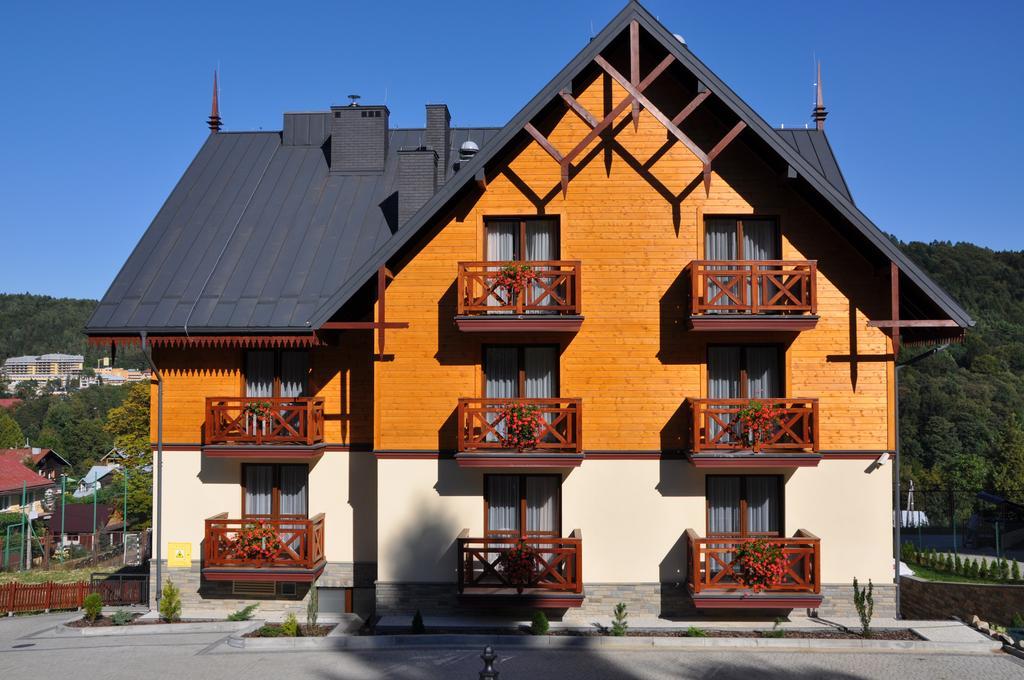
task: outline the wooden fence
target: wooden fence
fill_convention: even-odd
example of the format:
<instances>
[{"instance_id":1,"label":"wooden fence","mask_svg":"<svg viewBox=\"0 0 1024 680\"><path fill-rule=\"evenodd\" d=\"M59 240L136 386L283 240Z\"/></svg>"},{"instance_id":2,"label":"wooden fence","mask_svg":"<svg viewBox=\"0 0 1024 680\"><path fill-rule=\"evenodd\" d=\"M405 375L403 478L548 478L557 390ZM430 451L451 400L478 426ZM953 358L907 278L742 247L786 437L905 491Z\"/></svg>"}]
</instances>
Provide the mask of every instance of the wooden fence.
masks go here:
<instances>
[{"instance_id":1,"label":"wooden fence","mask_svg":"<svg viewBox=\"0 0 1024 680\"><path fill-rule=\"evenodd\" d=\"M0 614L4 614L81 608L86 596L93 592L99 592L105 605L120 606L146 602L148 585L147 577L139 577L130 579L100 580L65 583L47 582L35 584L12 582L0 585Z\"/></svg>"}]
</instances>

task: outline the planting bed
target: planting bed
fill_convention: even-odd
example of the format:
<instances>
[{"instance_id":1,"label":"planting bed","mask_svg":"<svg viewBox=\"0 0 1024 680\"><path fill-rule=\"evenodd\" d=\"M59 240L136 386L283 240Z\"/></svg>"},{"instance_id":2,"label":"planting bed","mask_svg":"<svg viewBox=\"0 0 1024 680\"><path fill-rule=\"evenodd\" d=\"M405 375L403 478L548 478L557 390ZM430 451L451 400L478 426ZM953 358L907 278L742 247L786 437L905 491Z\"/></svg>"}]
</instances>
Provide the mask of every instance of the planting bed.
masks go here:
<instances>
[{"instance_id":1,"label":"planting bed","mask_svg":"<svg viewBox=\"0 0 1024 680\"><path fill-rule=\"evenodd\" d=\"M280 624L267 624L259 628L243 635L243 637L250 638L271 638L288 637L284 633ZM336 626L332 624L330 625L319 625L313 626L303 625L299 625L299 633L297 637L326 637Z\"/></svg>"}]
</instances>

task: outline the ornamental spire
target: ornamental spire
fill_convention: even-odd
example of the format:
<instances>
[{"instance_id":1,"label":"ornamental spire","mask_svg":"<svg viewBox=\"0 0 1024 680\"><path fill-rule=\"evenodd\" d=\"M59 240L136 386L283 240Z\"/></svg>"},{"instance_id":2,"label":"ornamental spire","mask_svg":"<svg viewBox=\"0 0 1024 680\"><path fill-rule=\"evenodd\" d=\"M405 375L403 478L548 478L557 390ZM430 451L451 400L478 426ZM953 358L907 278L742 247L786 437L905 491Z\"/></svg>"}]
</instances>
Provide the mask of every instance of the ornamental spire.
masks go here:
<instances>
[{"instance_id":1,"label":"ornamental spire","mask_svg":"<svg viewBox=\"0 0 1024 680\"><path fill-rule=\"evenodd\" d=\"M825 120L828 114L823 101L823 93L821 71L821 64L819 60L817 67L816 92L816 104L812 111L812 117L816 124L817 129L823 131Z\"/></svg>"},{"instance_id":2,"label":"ornamental spire","mask_svg":"<svg viewBox=\"0 0 1024 680\"><path fill-rule=\"evenodd\" d=\"M218 81L218 73L216 69L214 72L212 102L211 113L208 119L207 124L212 134L220 131L222 125L222 121L219 112Z\"/></svg>"}]
</instances>

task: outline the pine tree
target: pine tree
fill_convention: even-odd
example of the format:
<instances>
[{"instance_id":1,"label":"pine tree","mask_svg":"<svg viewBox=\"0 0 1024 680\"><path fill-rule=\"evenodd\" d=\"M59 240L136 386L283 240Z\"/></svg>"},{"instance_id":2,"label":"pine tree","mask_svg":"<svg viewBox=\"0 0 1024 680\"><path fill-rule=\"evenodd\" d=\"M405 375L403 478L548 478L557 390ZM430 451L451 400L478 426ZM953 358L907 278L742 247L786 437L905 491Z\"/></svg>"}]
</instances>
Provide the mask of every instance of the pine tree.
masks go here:
<instances>
[{"instance_id":1,"label":"pine tree","mask_svg":"<svg viewBox=\"0 0 1024 680\"><path fill-rule=\"evenodd\" d=\"M956 554L954 561L954 573L959 575L963 575L963 566L959 554Z\"/></svg>"},{"instance_id":2,"label":"pine tree","mask_svg":"<svg viewBox=\"0 0 1024 680\"><path fill-rule=\"evenodd\" d=\"M986 559L982 558L981 564L979 570L978 577L983 580L988 578L989 574L989 567Z\"/></svg>"},{"instance_id":3,"label":"pine tree","mask_svg":"<svg viewBox=\"0 0 1024 680\"><path fill-rule=\"evenodd\" d=\"M25 445L25 438L20 427L13 417L8 413L6 409L0 409L0 448L15 448Z\"/></svg>"},{"instance_id":4,"label":"pine tree","mask_svg":"<svg viewBox=\"0 0 1024 680\"><path fill-rule=\"evenodd\" d=\"M1018 562L1013 559L1011 569L1011 579L1016 582L1020 580L1020 570Z\"/></svg>"},{"instance_id":5,"label":"pine tree","mask_svg":"<svg viewBox=\"0 0 1024 680\"><path fill-rule=\"evenodd\" d=\"M945 559L944 568L948 573L954 573L954 564L952 555L947 554Z\"/></svg>"},{"instance_id":6,"label":"pine tree","mask_svg":"<svg viewBox=\"0 0 1024 680\"><path fill-rule=\"evenodd\" d=\"M979 576L979 567L977 559L972 558L970 561L970 568L968 574L969 577L976 580Z\"/></svg>"}]
</instances>

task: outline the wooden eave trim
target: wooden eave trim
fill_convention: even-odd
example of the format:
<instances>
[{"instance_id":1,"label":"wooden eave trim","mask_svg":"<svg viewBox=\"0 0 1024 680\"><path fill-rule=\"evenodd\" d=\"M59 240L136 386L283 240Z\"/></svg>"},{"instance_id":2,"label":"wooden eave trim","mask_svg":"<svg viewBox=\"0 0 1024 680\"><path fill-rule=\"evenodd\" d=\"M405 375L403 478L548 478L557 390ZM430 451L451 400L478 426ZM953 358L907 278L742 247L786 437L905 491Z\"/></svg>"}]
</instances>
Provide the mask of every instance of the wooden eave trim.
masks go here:
<instances>
[{"instance_id":1,"label":"wooden eave trim","mask_svg":"<svg viewBox=\"0 0 1024 680\"><path fill-rule=\"evenodd\" d=\"M688 459L695 468L778 468L817 467L823 457L818 454L779 454L765 453L742 455L717 454L713 453L692 454Z\"/></svg>"},{"instance_id":2,"label":"wooden eave trim","mask_svg":"<svg viewBox=\"0 0 1024 680\"><path fill-rule=\"evenodd\" d=\"M585 458L584 454L568 453L564 454L532 453L456 453L455 458L460 468L570 468L579 467Z\"/></svg>"},{"instance_id":3,"label":"wooden eave trim","mask_svg":"<svg viewBox=\"0 0 1024 680\"><path fill-rule=\"evenodd\" d=\"M327 344L317 333L301 334L242 334L220 335L147 335L147 344L153 347L194 348L301 348L322 346ZM141 345L140 336L93 336L88 338L89 344L103 346L112 345L124 347Z\"/></svg>"},{"instance_id":4,"label":"wooden eave trim","mask_svg":"<svg viewBox=\"0 0 1024 680\"><path fill-rule=\"evenodd\" d=\"M465 332L575 332L579 331L584 320L582 316L503 315L502 315L487 316L455 316L455 323L459 330Z\"/></svg>"}]
</instances>

